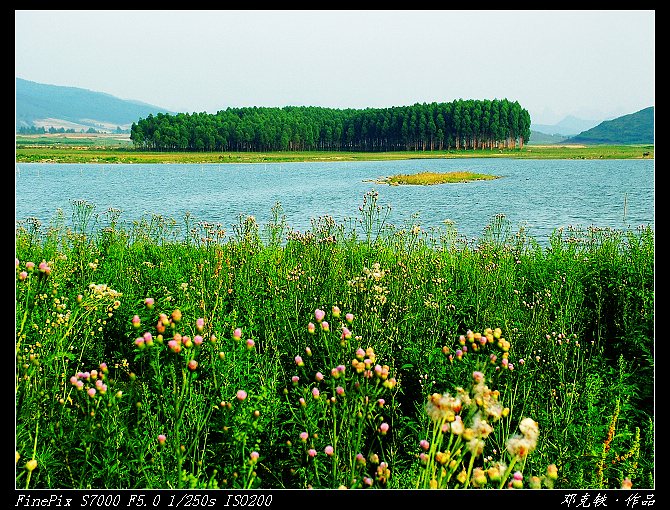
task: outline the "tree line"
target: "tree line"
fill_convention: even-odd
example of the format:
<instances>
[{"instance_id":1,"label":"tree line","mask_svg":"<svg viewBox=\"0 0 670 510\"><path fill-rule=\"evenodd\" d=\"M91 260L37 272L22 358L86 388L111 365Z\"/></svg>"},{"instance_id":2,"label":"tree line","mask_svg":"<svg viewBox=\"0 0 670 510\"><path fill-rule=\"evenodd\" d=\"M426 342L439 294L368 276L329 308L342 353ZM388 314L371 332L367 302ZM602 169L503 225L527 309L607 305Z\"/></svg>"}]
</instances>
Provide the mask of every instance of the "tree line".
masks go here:
<instances>
[{"instance_id":1,"label":"tree line","mask_svg":"<svg viewBox=\"0 0 670 510\"><path fill-rule=\"evenodd\" d=\"M516 101L502 100L466 100L460 99L447 103L426 103L386 108L345 109L305 106L228 108L214 114L204 113L151 114L132 124L130 137L136 149L155 151L360 151L368 152L514 148L521 147L529 140L531 120L528 112Z\"/></svg>"}]
</instances>

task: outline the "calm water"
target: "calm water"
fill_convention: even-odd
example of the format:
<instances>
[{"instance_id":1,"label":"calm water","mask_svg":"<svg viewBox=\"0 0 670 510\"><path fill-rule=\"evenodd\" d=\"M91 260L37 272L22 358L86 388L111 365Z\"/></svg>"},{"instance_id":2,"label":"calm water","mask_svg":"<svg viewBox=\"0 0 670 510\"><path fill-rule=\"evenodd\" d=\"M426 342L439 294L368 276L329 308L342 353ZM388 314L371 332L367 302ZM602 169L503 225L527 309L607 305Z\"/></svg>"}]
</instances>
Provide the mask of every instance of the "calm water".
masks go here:
<instances>
[{"instance_id":1,"label":"calm water","mask_svg":"<svg viewBox=\"0 0 670 510\"><path fill-rule=\"evenodd\" d=\"M310 228L312 219L329 215L339 222L357 215L365 193L373 188L379 192L379 205L391 207L390 223L399 226L419 224L424 228L443 226L444 220L452 220L459 233L469 238L477 238L495 215L504 213L515 231L522 226L541 243L557 227L608 227L622 229L654 224L654 160L529 160L475 158L368 162L240 164L113 164L15 164L16 221L35 216L46 224L60 207L68 218L72 211L71 200L85 200L95 205L100 215L110 208L122 209L121 221L129 222L155 214L181 221L188 211L194 220L222 224L228 233L241 216L253 215L262 227L270 218L272 205L280 201L288 224L293 229L304 231ZM430 186L386 186L367 181L392 174L455 170L472 171L500 175L498 180Z\"/></svg>"}]
</instances>

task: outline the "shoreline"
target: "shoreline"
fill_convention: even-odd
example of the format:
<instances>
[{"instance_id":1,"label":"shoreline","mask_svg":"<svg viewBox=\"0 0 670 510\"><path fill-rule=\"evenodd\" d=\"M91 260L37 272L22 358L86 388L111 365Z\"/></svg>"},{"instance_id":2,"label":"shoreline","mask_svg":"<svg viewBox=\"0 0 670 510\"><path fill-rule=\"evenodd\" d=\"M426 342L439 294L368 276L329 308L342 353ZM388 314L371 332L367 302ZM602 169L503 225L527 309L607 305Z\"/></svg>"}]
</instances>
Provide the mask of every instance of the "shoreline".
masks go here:
<instances>
[{"instance_id":1,"label":"shoreline","mask_svg":"<svg viewBox=\"0 0 670 510\"><path fill-rule=\"evenodd\" d=\"M640 146L526 146L522 149L497 149L419 152L409 151L372 152L332 152L320 151L288 152L147 152L115 147L71 147L53 146L15 146L15 163L68 163L91 164L157 164L161 163L186 164L266 163L383 161L400 160L498 158L526 159L654 159L654 145Z\"/></svg>"}]
</instances>

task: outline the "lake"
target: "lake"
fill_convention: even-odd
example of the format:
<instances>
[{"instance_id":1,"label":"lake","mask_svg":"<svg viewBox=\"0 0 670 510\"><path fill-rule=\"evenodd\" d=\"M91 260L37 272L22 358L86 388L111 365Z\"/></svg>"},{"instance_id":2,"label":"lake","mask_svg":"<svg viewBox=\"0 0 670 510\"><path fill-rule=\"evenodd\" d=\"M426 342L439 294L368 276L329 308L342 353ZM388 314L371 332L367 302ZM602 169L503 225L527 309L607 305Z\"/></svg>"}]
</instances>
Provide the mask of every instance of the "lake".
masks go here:
<instances>
[{"instance_id":1,"label":"lake","mask_svg":"<svg viewBox=\"0 0 670 510\"><path fill-rule=\"evenodd\" d=\"M379 192L378 204L391 207L389 222L399 227L418 224L424 229L444 226L444 220L452 220L459 234L470 239L478 238L495 215L502 214L510 221L514 232L522 227L543 245L553 229L561 227L605 227L625 229L646 225L654 226L654 160L537 160L470 158L466 159L430 159L372 162L277 163L259 164L57 164L17 163L15 171L15 218L18 222L32 216L47 224L61 208L68 219L72 211L71 200L84 200L93 204L100 215L110 208L121 209L121 222L130 222L155 215L172 218L183 224L184 215L189 212L193 220L219 224L230 234L241 216L253 215L262 227L269 221L273 204L280 202L289 227L303 232L310 228L312 219L329 215L338 223L358 215L365 193L373 189ZM444 172L457 170L493 174L502 177L496 180L426 186L390 186L369 182L381 177L401 173Z\"/></svg>"}]
</instances>

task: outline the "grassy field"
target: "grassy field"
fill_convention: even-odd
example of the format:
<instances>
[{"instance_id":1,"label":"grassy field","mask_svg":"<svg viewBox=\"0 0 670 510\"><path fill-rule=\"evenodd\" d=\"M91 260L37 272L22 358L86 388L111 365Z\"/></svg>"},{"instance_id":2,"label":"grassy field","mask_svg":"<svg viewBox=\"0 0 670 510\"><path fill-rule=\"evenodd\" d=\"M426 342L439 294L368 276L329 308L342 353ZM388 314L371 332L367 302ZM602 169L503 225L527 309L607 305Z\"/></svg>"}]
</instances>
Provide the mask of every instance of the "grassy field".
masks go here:
<instances>
[{"instance_id":1,"label":"grassy field","mask_svg":"<svg viewBox=\"0 0 670 510\"><path fill-rule=\"evenodd\" d=\"M271 152L267 153L241 152L136 152L126 135L16 135L16 162L95 163L239 163L326 161L384 160L436 158L502 157L536 159L611 159L654 158L654 146L527 146L522 149L417 152L413 151L374 153L350 152Z\"/></svg>"},{"instance_id":2,"label":"grassy field","mask_svg":"<svg viewBox=\"0 0 670 510\"><path fill-rule=\"evenodd\" d=\"M476 244L463 240L449 225L438 231L398 230L384 226L387 210L372 191L365 195L357 224L345 226L320 217L306 233L291 230L278 203L267 226L247 216L228 234L217 226L154 216L121 228L118 210L96 213L94 203L72 202L73 226L66 227L63 212L45 226L29 218L16 226L16 487L21 488L432 488L654 488L654 232L648 229L621 232L605 229L557 230L545 249L498 215Z\"/></svg>"}]
</instances>

